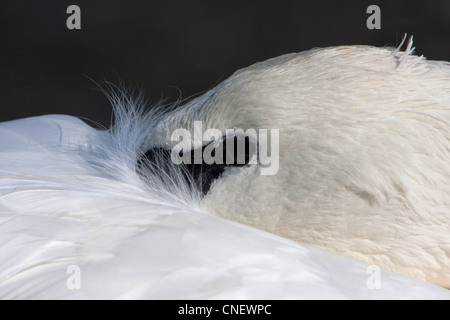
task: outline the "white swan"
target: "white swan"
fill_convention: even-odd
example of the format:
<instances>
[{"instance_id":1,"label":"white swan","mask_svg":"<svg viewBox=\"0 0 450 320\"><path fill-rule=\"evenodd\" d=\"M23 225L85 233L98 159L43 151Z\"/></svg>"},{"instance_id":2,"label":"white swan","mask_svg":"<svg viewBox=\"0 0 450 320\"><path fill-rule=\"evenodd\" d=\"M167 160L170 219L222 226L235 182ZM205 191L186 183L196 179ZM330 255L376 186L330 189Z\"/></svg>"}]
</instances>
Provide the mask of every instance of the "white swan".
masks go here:
<instances>
[{"instance_id":1,"label":"white swan","mask_svg":"<svg viewBox=\"0 0 450 320\"><path fill-rule=\"evenodd\" d=\"M258 63L238 71L217 87L168 116L159 126L152 146L172 147L171 134L177 128L193 128L194 120L202 120L204 129L216 128L225 133L226 129L279 129L279 162L276 175L263 175L258 164L229 172L217 179L213 178L202 206L209 213L271 232L290 239L320 247L401 273L450 288L450 63L431 61L412 55L411 39L405 51L361 46L342 46L286 55Z\"/></svg>"},{"instance_id":2,"label":"white swan","mask_svg":"<svg viewBox=\"0 0 450 320\"><path fill-rule=\"evenodd\" d=\"M445 286L448 282L448 239L448 184L448 142L449 68L445 63L429 62L399 52L367 47L338 47L279 57L241 70L216 88L176 111L165 114L155 111L144 114L139 101L112 94L117 120L109 131L97 131L75 118L66 116L47 116L0 123L0 298L112 298L251 299L316 298L450 299L449 291L427 283L377 268L383 267ZM161 171L145 161L157 150L171 149L170 132L179 127L190 128L193 120L201 120L208 128L280 128L280 158L279 173L261 177L258 165L227 167L218 175L203 177L212 181L205 192L186 182L186 175L178 167L159 163ZM373 266L203 213L207 212L376 264Z\"/></svg>"}]
</instances>

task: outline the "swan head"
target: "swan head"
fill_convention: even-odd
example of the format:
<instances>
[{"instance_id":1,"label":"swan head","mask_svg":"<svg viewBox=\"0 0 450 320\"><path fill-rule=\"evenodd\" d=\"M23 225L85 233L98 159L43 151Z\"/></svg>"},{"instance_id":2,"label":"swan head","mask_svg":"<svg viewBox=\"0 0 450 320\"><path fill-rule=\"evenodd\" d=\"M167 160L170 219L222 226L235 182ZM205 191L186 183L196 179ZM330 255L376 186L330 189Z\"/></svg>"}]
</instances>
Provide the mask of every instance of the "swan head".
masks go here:
<instances>
[{"instance_id":1,"label":"swan head","mask_svg":"<svg viewBox=\"0 0 450 320\"><path fill-rule=\"evenodd\" d=\"M143 144L147 159L152 160L156 151L167 155L166 160L190 159L192 163L186 164L183 175L200 190L202 207L207 213L248 225L297 241L349 256L390 270L449 287L450 249L449 223L450 219L450 136L450 66L446 63L433 62L398 50L360 46L341 46L285 55L252 65L236 72L229 78L205 94L166 114ZM222 163L206 163L204 156L215 156L218 151L224 152L216 159L223 159ZM245 148L237 150L240 141Z\"/></svg>"}]
</instances>

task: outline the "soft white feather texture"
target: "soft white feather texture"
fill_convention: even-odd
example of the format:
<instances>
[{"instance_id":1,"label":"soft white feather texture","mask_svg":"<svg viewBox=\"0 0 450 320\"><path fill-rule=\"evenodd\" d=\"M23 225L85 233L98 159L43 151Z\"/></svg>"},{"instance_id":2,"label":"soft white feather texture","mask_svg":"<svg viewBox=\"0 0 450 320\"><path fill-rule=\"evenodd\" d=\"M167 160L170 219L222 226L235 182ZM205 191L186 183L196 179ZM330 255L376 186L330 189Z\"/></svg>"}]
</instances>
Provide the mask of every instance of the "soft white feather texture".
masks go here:
<instances>
[{"instance_id":1,"label":"soft white feather texture","mask_svg":"<svg viewBox=\"0 0 450 320\"><path fill-rule=\"evenodd\" d=\"M161 107L145 113L142 98L133 99L117 90L109 94L115 113L115 122L108 131L95 130L75 118L66 116L47 116L0 123L0 298L357 298L449 298L449 292L433 285L382 270L380 291L367 288L367 264L315 248L319 247L443 286L449 286L449 142L450 68L447 62L436 62L413 56L411 42L406 51L359 46L333 47L277 57L239 71L212 90L177 109L163 112ZM260 176L258 164L230 171L216 181L203 200L199 190L187 183L178 166L172 166L169 171L159 169L160 163L136 165L149 148L174 146L169 135L177 128L191 128L194 120L201 120L205 128L280 129L280 170L275 176ZM73 265L81 269L81 290L71 290L67 287L68 267ZM226 220L221 217L274 233L297 242Z\"/></svg>"},{"instance_id":2,"label":"soft white feather texture","mask_svg":"<svg viewBox=\"0 0 450 320\"><path fill-rule=\"evenodd\" d=\"M118 141L140 139L128 130L97 131L73 117L51 115L9 122L0 123L0 299L7 299L211 299L316 299L450 299L448 291L430 284L381 270L380 289L369 289L366 284L369 277L366 264L281 238L258 230L205 214L181 201L172 202L155 190L153 184L144 184L128 160L133 157L127 150L130 146L117 145ZM67 273L74 264L81 272L80 289L68 289L67 282L73 274ZM134 117L127 113L121 118L128 123Z\"/></svg>"},{"instance_id":3,"label":"soft white feather texture","mask_svg":"<svg viewBox=\"0 0 450 320\"><path fill-rule=\"evenodd\" d=\"M171 148L170 136L175 128L193 129L193 121L202 121L204 129L273 129L280 129L280 161L278 174L271 176L261 175L259 166L250 166L234 174L226 174L214 184L202 203L203 209L209 213L271 232L301 242L317 246L395 271L450 288L450 66L448 62L430 61L412 54L414 49L410 39L405 50L364 46L344 46L318 49L286 55L264 61L238 71L215 88L168 115L147 141L146 148L159 145Z\"/></svg>"}]
</instances>

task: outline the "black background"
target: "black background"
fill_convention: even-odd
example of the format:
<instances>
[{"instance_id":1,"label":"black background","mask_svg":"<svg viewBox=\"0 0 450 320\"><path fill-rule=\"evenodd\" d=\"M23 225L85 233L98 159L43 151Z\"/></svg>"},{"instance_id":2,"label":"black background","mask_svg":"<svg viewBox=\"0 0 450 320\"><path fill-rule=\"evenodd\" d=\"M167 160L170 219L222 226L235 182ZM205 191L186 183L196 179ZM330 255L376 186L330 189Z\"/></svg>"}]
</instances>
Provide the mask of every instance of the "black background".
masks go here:
<instances>
[{"instance_id":1,"label":"black background","mask_svg":"<svg viewBox=\"0 0 450 320\"><path fill-rule=\"evenodd\" d=\"M88 77L98 82L106 80L116 83L123 82L128 86L144 89L150 105L165 97L168 102L188 97L211 88L240 68L281 54L306 50L311 48L347 44L362 44L379 46L398 45L404 33L414 36L416 52L434 60L450 60L450 0L414 1L230 1L146 1L92 0L88 1L40 0L9 0L0 2L0 121L51 113L68 114L90 119L106 125L110 122L111 110L107 100ZM75 4L81 8L81 30L68 30L66 26L67 6ZM381 8L381 30L367 30L367 6L375 4Z\"/></svg>"}]
</instances>

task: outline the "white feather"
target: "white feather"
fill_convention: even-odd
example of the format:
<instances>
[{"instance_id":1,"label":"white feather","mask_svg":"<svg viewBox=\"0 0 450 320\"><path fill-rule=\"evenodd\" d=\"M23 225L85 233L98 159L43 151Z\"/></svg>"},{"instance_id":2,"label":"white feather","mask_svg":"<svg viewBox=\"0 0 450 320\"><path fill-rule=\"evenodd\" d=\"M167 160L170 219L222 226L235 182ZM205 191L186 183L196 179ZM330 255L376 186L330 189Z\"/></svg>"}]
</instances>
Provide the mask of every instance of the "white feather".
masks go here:
<instances>
[{"instance_id":1,"label":"white feather","mask_svg":"<svg viewBox=\"0 0 450 320\"><path fill-rule=\"evenodd\" d=\"M250 166L235 174L224 175L214 183L202 203L203 209L209 213L271 232L304 243L316 246L449 288L450 284L450 68L449 62L431 61L412 55L413 49L411 38L405 50L364 46L345 46L316 49L300 53L289 54L258 63L238 71L214 89L167 116L147 141L148 147L167 144L175 127L193 130L193 121L202 121L204 129L216 128L224 132L229 128L254 129L279 129L279 171L273 176L261 175L260 166Z\"/></svg>"},{"instance_id":2,"label":"white feather","mask_svg":"<svg viewBox=\"0 0 450 320\"><path fill-rule=\"evenodd\" d=\"M169 203L135 182L138 178L132 170L126 179L111 176L111 170L101 171L102 166L92 166L93 157L83 158L81 150L96 149L109 133L94 130L75 118L62 116L45 116L0 124L1 141L0 204L0 299L104 298L108 299L147 298L161 299L246 298L282 299L309 298L391 298L395 299L422 298L450 298L449 292L428 284L383 271L381 275L381 290L367 288L367 265L249 228L187 208ZM81 273L80 289L69 289L67 282L72 274L66 273L72 265L79 266ZM97 163L106 160L102 156Z\"/></svg>"},{"instance_id":3,"label":"white feather","mask_svg":"<svg viewBox=\"0 0 450 320\"><path fill-rule=\"evenodd\" d=\"M205 114L218 91L227 89L227 82L193 102L179 112L143 111L142 100L134 100L117 92L111 94L117 120L109 131L95 130L74 117L52 115L1 123L0 128L0 299L87 299L128 299L132 298L161 299L312 299L317 298L342 299L450 299L450 292L431 284L380 269L380 289L370 289L367 264L207 214L198 191L183 180L181 172L175 166L166 176L159 170L141 170L136 164L148 147L167 143L160 131L169 130L168 119L179 116L179 123L193 111ZM80 269L80 288L70 288L71 265ZM249 119L239 113L243 125L259 124L259 117ZM230 118L217 109L217 115L226 125ZM280 59L288 64L293 55ZM236 208L227 203L232 213ZM220 125L220 120L208 123Z\"/></svg>"}]
</instances>

